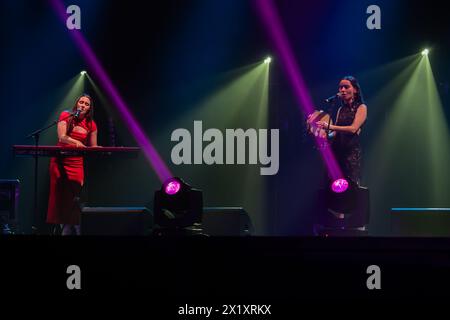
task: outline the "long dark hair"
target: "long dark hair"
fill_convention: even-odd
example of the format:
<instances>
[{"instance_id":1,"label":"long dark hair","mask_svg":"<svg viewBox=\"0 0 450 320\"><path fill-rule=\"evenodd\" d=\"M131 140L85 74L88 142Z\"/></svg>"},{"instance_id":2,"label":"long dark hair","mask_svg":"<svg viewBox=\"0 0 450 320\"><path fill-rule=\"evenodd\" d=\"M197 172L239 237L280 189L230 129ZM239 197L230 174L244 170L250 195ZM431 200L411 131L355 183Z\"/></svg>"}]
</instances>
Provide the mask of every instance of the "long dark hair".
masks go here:
<instances>
[{"instance_id":1,"label":"long dark hair","mask_svg":"<svg viewBox=\"0 0 450 320\"><path fill-rule=\"evenodd\" d=\"M90 101L90 107L85 117L86 119L87 124L91 129L94 111L94 102L92 98L89 94L85 93L84 93L78 97L75 101L74 105L72 108L72 113L76 111L77 109L77 105L79 101L82 97L87 97ZM67 134L69 134L73 129L76 121L73 116L70 120L68 129Z\"/></svg>"},{"instance_id":2,"label":"long dark hair","mask_svg":"<svg viewBox=\"0 0 450 320\"><path fill-rule=\"evenodd\" d=\"M353 87L357 89L357 93L356 93L354 101L352 106L353 108L357 107L362 104L365 104L362 91L360 85L358 81L354 76L349 75L344 77L340 80L347 80L351 83Z\"/></svg>"}]
</instances>

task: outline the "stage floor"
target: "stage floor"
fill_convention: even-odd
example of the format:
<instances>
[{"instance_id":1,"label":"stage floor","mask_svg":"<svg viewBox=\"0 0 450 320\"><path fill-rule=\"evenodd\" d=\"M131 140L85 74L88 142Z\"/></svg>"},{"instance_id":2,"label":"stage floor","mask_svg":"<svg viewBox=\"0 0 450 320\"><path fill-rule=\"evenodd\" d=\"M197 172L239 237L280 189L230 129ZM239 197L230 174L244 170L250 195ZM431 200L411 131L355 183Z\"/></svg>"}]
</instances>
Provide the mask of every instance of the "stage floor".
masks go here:
<instances>
[{"instance_id":1,"label":"stage floor","mask_svg":"<svg viewBox=\"0 0 450 320\"><path fill-rule=\"evenodd\" d=\"M196 301L219 303L230 301L280 303L299 299L315 301L329 300L368 299L384 300L425 297L441 298L446 296L450 287L450 238L388 238L370 237L348 238L282 237L101 237L88 236L74 237L46 236L13 236L0 236L1 259L0 268L3 284L11 291L27 289L27 293L38 292L43 288L55 294L67 292L66 282L69 276L67 268L75 265L81 269L81 291L85 294L156 294L159 298L177 302Z\"/></svg>"}]
</instances>

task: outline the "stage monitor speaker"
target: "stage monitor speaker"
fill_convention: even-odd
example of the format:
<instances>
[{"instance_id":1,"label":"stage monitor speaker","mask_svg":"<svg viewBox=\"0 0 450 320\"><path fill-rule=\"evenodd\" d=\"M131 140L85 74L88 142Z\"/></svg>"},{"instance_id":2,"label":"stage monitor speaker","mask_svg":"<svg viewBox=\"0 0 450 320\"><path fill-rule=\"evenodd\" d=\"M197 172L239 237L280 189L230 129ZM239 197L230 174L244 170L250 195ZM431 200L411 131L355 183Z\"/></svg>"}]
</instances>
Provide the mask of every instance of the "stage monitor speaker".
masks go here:
<instances>
[{"instance_id":1,"label":"stage monitor speaker","mask_svg":"<svg viewBox=\"0 0 450 320\"><path fill-rule=\"evenodd\" d=\"M391 208L391 233L393 236L412 237L450 237L450 208Z\"/></svg>"},{"instance_id":2,"label":"stage monitor speaker","mask_svg":"<svg viewBox=\"0 0 450 320\"><path fill-rule=\"evenodd\" d=\"M8 220L13 221L17 219L18 204L19 196L19 187L20 183L19 180L6 180L0 179L0 212L6 215Z\"/></svg>"},{"instance_id":3,"label":"stage monitor speaker","mask_svg":"<svg viewBox=\"0 0 450 320\"><path fill-rule=\"evenodd\" d=\"M109 235L113 236L118 235L145 235L150 234L153 223L153 218L149 210L144 207L83 207L81 214L81 235Z\"/></svg>"},{"instance_id":4,"label":"stage monitor speaker","mask_svg":"<svg viewBox=\"0 0 450 320\"><path fill-rule=\"evenodd\" d=\"M212 236L246 236L250 235L254 232L251 220L247 212L241 207L204 207L203 212L202 223L203 233Z\"/></svg>"},{"instance_id":5,"label":"stage monitor speaker","mask_svg":"<svg viewBox=\"0 0 450 320\"><path fill-rule=\"evenodd\" d=\"M18 227L18 213L19 193L19 189L20 183L18 179L12 180L6 180L0 179L0 234L11 234L15 233Z\"/></svg>"},{"instance_id":6,"label":"stage monitor speaker","mask_svg":"<svg viewBox=\"0 0 450 320\"><path fill-rule=\"evenodd\" d=\"M346 228L359 228L367 226L369 223L369 213L370 209L369 204L369 189L364 187L357 187L341 194L332 192L331 190L319 190L318 195L318 213L316 216L316 224L329 228L345 229Z\"/></svg>"}]
</instances>

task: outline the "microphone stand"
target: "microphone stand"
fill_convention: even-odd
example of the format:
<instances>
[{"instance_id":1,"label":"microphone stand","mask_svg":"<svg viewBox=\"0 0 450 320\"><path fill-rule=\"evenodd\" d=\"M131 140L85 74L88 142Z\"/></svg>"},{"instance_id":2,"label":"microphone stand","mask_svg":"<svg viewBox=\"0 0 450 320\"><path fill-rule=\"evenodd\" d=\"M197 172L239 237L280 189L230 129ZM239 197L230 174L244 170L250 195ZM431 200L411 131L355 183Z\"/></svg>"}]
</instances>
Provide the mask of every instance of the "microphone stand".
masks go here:
<instances>
[{"instance_id":1,"label":"microphone stand","mask_svg":"<svg viewBox=\"0 0 450 320\"><path fill-rule=\"evenodd\" d=\"M34 158L35 162L34 169L34 218L32 224L32 233L37 234L36 220L38 216L38 200L37 196L38 192L38 161L39 155L38 148L39 144L40 134L45 131L59 123L59 122L67 119L74 116L71 113L70 115L60 120L55 120L49 125L33 132L26 136L26 138L34 138L36 150L35 149Z\"/></svg>"}]
</instances>

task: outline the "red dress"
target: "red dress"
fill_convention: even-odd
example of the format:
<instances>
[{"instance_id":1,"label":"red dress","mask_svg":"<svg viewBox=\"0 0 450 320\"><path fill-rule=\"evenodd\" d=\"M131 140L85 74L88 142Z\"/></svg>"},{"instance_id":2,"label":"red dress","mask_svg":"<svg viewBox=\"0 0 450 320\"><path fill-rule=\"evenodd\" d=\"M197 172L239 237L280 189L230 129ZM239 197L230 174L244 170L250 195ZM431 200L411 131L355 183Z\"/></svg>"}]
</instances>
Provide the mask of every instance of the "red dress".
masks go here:
<instances>
[{"instance_id":1,"label":"red dress","mask_svg":"<svg viewBox=\"0 0 450 320\"><path fill-rule=\"evenodd\" d=\"M50 184L49 199L47 215L47 223L58 224L65 224L78 225L80 220L80 210L78 204L75 200L79 197L84 180L84 164L83 157L52 157L50 161ZM94 121L88 122L86 118L76 123L76 125L85 129L88 133L83 133L71 131L68 136L81 142L86 146L88 142L89 134L97 130L97 127ZM69 116L70 112L65 111L60 114L60 120ZM71 146L71 145L59 142L57 146ZM69 117L65 120L68 124L71 118Z\"/></svg>"}]
</instances>

